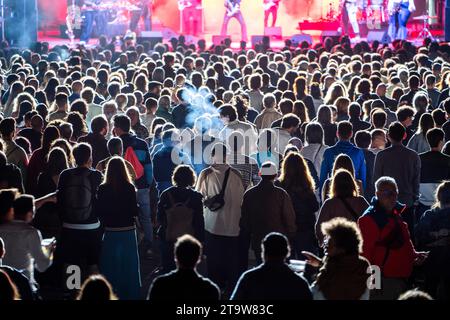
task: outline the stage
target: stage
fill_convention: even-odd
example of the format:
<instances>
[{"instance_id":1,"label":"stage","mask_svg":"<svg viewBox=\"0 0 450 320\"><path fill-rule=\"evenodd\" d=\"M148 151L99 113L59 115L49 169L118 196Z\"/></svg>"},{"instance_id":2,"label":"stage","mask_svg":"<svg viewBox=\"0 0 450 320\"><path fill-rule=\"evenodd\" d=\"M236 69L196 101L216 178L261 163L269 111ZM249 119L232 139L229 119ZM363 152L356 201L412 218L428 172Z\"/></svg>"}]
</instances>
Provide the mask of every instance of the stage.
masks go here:
<instances>
[{"instance_id":1,"label":"stage","mask_svg":"<svg viewBox=\"0 0 450 320\"><path fill-rule=\"evenodd\" d=\"M320 1L304 0L282 0L278 9L277 30L277 37L271 37L270 46L275 50L283 48L285 39L291 39L297 35L306 35L314 43L320 42L324 36L339 36L337 30L340 25L339 0ZM73 43L65 36L67 4L63 1L49 4L49 0L37 0L41 9L38 36L38 40L48 42L50 46L59 45L73 45L80 41L76 38ZM153 1L151 12L151 30L167 41L184 33L180 30L181 22L181 15L175 0ZM204 39L208 48L214 43L213 37L220 34L221 27L225 12L225 8L222 1L212 0L201 0L201 29L198 37L187 36L187 43L196 43L200 39ZM424 20L416 19L428 13L435 15L426 20L432 35L437 40L443 40L442 18L438 18L439 14L438 10L429 10L421 3L417 3L417 10L412 15L408 24L408 40L418 44L422 43L424 37L418 37L424 26ZM248 35L247 49L252 47L252 37L260 38L268 33L264 26L264 10L262 4L262 0L258 2L242 0L241 11L246 24ZM371 42L375 39L381 39L380 35L387 30L387 19L385 15L382 19L373 9L361 9L359 20L361 29L365 31L361 33L361 41L367 40ZM231 49L239 49L241 37L239 24L236 19L231 19L227 31L232 40ZM130 13L128 13L128 20L123 20L120 24L108 25L108 36L123 36L128 28ZM145 30L143 19L141 19L136 32L137 36L141 37L140 30ZM123 6L124 1L115 0L105 1L108 2ZM98 41L94 35L87 45L95 45ZM365 11L372 10L370 14ZM379 25L375 24L378 19Z\"/></svg>"},{"instance_id":2,"label":"stage","mask_svg":"<svg viewBox=\"0 0 450 320\"><path fill-rule=\"evenodd\" d=\"M70 47L74 47L79 43L79 39L75 39L73 43L68 39L61 37L59 30L50 30L50 31L38 33L38 41L44 42L48 42L51 48L57 45L66 45ZM212 39L214 35L205 33L203 37L187 37L187 43L192 43L196 44L199 39L205 39L207 48L211 47L213 43ZM289 37L284 37L281 39L271 39L270 44L272 50L281 50L285 45L285 40L292 38L293 35ZM240 48L239 33L231 35L232 42L230 47L234 50L239 50ZM307 32L312 38L313 44L321 42L321 31L319 30ZM443 41L444 35L442 30L432 30L433 37L438 41ZM410 41L416 45L421 45L424 39L417 39L417 33L408 37L408 41ZM90 47L95 47L98 43L98 39L96 38L91 39L87 45ZM249 35L249 41L247 44L247 49L252 48L251 37ZM164 43L169 43L170 37L163 37ZM361 37L360 41L367 41L367 37Z\"/></svg>"}]
</instances>

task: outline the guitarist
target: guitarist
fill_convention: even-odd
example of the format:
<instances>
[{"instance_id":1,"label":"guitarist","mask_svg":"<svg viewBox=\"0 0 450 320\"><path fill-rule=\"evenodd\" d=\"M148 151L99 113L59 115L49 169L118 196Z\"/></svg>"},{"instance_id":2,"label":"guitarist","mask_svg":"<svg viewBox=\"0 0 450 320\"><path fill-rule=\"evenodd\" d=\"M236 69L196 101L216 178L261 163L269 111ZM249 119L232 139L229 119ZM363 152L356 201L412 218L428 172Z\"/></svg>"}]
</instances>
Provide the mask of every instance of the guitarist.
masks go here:
<instances>
[{"instance_id":1,"label":"guitarist","mask_svg":"<svg viewBox=\"0 0 450 320\"><path fill-rule=\"evenodd\" d=\"M272 23L271 27L274 27L276 23L277 18L277 14L279 6L279 4L281 0L264 0L264 28L268 27L268 23L269 15L272 14Z\"/></svg>"},{"instance_id":2,"label":"guitarist","mask_svg":"<svg viewBox=\"0 0 450 320\"><path fill-rule=\"evenodd\" d=\"M388 3L389 20L389 24L388 33L392 40L398 39L401 40L405 40L407 37L407 28L406 26L409 18L412 12L416 11L414 0L389 0Z\"/></svg>"},{"instance_id":3,"label":"guitarist","mask_svg":"<svg viewBox=\"0 0 450 320\"><path fill-rule=\"evenodd\" d=\"M247 41L247 29L245 21L240 9L240 6L241 0L225 0L225 1L224 5L226 9L222 26L221 35L225 37L227 33L227 29L229 21L233 18L237 19L241 27L241 33L242 41L248 42Z\"/></svg>"},{"instance_id":4,"label":"guitarist","mask_svg":"<svg viewBox=\"0 0 450 320\"><path fill-rule=\"evenodd\" d=\"M93 29L94 22L96 19L98 27L102 28L103 26L99 26L98 13L98 6L102 0L80 0L81 13L83 21L80 38L80 42L88 43L92 33Z\"/></svg>"},{"instance_id":5,"label":"guitarist","mask_svg":"<svg viewBox=\"0 0 450 320\"><path fill-rule=\"evenodd\" d=\"M355 35L354 40L356 41L360 40L360 30L357 17L358 5L361 5L361 1L355 0L341 0L340 5L342 15L341 19L343 34L349 35L349 26L350 24Z\"/></svg>"},{"instance_id":6,"label":"guitarist","mask_svg":"<svg viewBox=\"0 0 450 320\"><path fill-rule=\"evenodd\" d=\"M136 6L140 9L138 10L131 10L130 29L131 31L135 32L138 25L140 19L142 18L144 22L144 27L146 31L151 31L151 28L152 0L140 0L136 1L132 1L132 3L137 5Z\"/></svg>"}]
</instances>

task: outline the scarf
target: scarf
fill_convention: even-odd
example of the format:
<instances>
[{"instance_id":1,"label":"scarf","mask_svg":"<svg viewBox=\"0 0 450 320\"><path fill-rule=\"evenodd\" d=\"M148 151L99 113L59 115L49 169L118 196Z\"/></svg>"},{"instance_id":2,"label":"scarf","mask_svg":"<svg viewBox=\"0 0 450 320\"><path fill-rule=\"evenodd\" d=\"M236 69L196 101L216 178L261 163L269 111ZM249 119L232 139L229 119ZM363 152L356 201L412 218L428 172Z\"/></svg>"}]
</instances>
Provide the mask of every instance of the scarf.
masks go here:
<instances>
[{"instance_id":1,"label":"scarf","mask_svg":"<svg viewBox=\"0 0 450 320\"><path fill-rule=\"evenodd\" d=\"M320 270L316 280L316 284L327 300L358 300L364 293L367 288L367 280L369 276L367 269L369 265L368 261L364 258L357 255L341 255L343 256L331 257L326 257L324 264Z\"/></svg>"}]
</instances>

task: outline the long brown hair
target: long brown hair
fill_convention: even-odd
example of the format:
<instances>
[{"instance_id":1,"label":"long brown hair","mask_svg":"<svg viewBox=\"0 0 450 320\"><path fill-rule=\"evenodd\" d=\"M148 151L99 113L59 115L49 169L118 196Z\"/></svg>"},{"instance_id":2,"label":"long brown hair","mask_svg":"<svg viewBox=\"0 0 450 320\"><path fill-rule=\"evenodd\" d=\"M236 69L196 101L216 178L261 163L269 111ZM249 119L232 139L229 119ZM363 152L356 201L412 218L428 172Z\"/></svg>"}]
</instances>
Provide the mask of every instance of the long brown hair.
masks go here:
<instances>
[{"instance_id":1,"label":"long brown hair","mask_svg":"<svg viewBox=\"0 0 450 320\"><path fill-rule=\"evenodd\" d=\"M77 297L77 300L95 301L99 301L118 300L114 293L111 285L105 277L101 275L97 274L96 275L92 275L84 282L80 291Z\"/></svg>"},{"instance_id":2,"label":"long brown hair","mask_svg":"<svg viewBox=\"0 0 450 320\"><path fill-rule=\"evenodd\" d=\"M330 190L330 198L337 198L335 197L343 198L347 198L359 196L359 191L355 180L351 173L347 170L343 169L338 169L334 174L332 180Z\"/></svg>"},{"instance_id":3,"label":"long brown hair","mask_svg":"<svg viewBox=\"0 0 450 320\"><path fill-rule=\"evenodd\" d=\"M304 158L297 152L292 152L292 151L287 154L282 164L281 173L279 180L284 189L298 193L301 197L309 193L314 193L315 188L315 184L310 172L309 168Z\"/></svg>"},{"instance_id":4,"label":"long brown hair","mask_svg":"<svg viewBox=\"0 0 450 320\"><path fill-rule=\"evenodd\" d=\"M340 154L335 158L332 171L332 175L333 175L340 169L344 169L348 171L352 176L354 179L355 177L355 171L354 167L353 162L349 156L345 154Z\"/></svg>"},{"instance_id":5,"label":"long brown hair","mask_svg":"<svg viewBox=\"0 0 450 320\"><path fill-rule=\"evenodd\" d=\"M108 161L107 165L106 172L103 184L106 185L111 185L115 190L119 190L130 184L131 184L131 179L124 160L118 156L114 156Z\"/></svg>"}]
</instances>

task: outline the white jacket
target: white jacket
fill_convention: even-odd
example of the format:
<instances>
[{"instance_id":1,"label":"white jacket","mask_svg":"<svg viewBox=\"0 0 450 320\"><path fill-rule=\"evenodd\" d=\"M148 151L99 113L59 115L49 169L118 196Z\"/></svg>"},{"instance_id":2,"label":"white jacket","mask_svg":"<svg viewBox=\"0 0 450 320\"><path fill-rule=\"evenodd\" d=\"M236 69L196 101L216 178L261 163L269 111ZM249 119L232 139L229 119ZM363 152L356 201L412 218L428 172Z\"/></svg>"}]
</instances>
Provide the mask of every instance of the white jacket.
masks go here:
<instances>
[{"instance_id":1,"label":"white jacket","mask_svg":"<svg viewBox=\"0 0 450 320\"><path fill-rule=\"evenodd\" d=\"M197 184L196 190L202 194L205 199L210 198L220 193L227 169L231 168L224 196L225 203L224 207L216 211L212 211L204 207L205 230L215 235L234 237L238 237L240 229L239 225L241 214L241 206L243 199L244 189L240 173L226 164L219 165L215 164L205 169L200 173Z\"/></svg>"},{"instance_id":2,"label":"white jacket","mask_svg":"<svg viewBox=\"0 0 450 320\"><path fill-rule=\"evenodd\" d=\"M258 135L255 128L252 124L245 122L240 121L236 120L229 123L220 131L219 135L220 139L226 144L228 144L228 139L231 134L235 131L239 131L243 134L245 143L243 148L245 155L249 156L252 153L256 152L257 141L258 139Z\"/></svg>"},{"instance_id":3,"label":"white jacket","mask_svg":"<svg viewBox=\"0 0 450 320\"><path fill-rule=\"evenodd\" d=\"M319 144L313 143L315 144L310 144L306 146L304 146L300 153L303 157L313 162L315 168L318 174L320 174L321 165L323 158L324 153L327 146Z\"/></svg>"}]
</instances>

